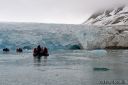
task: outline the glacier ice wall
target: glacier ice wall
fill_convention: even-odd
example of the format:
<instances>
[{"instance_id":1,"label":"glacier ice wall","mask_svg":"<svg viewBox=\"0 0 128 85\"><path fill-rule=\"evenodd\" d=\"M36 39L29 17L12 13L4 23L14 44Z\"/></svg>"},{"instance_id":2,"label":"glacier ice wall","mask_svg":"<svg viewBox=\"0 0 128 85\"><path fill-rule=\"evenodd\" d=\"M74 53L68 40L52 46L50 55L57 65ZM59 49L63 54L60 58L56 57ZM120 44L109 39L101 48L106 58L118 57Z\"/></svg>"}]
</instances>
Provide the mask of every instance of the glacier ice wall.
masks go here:
<instances>
[{"instance_id":1,"label":"glacier ice wall","mask_svg":"<svg viewBox=\"0 0 128 85\"><path fill-rule=\"evenodd\" d=\"M15 49L19 47L26 49L31 49L35 47L40 44L40 45L48 47L50 50L65 49L69 49L71 46L76 45L80 45L80 44L76 36L73 31L76 31L73 29L79 28L79 26L73 25L65 25L47 24L31 23L0 23L0 47L1 49L6 47L14 50Z\"/></svg>"},{"instance_id":2,"label":"glacier ice wall","mask_svg":"<svg viewBox=\"0 0 128 85\"><path fill-rule=\"evenodd\" d=\"M80 45L82 48L87 49L95 49L111 47L128 47L128 26L96 26L78 25L73 25L55 24L49 24L31 23L0 23L0 47L1 49L7 47L11 49L15 49L18 47L20 47L26 49L31 49L35 47L40 44L40 45L48 47L51 50L65 49L69 49L74 45Z\"/></svg>"},{"instance_id":3,"label":"glacier ice wall","mask_svg":"<svg viewBox=\"0 0 128 85\"><path fill-rule=\"evenodd\" d=\"M90 28L86 29L84 29L78 33L78 36L80 41L85 49L95 49L110 48L128 48L128 26L91 26Z\"/></svg>"}]
</instances>

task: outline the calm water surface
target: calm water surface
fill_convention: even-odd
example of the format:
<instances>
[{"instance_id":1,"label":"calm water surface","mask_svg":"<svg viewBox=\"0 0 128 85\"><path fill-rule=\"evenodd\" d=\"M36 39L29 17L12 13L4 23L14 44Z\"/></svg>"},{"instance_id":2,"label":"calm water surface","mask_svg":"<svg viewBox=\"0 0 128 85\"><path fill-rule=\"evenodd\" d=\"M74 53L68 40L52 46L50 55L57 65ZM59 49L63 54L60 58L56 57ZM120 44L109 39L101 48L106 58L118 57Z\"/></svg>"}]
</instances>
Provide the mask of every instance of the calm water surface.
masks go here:
<instances>
[{"instance_id":1,"label":"calm water surface","mask_svg":"<svg viewBox=\"0 0 128 85\"><path fill-rule=\"evenodd\" d=\"M118 82L116 81L122 82L123 80L123 84L117 84L118 85L128 85L128 50L95 50L91 51L83 50L79 51L75 50L77 51L65 51L55 52L50 55L47 59L41 58L43 59L34 59L32 55L32 53L14 54L0 54L0 85L108 85L110 84L103 84L107 82L102 82L105 81L109 81L109 82L113 81ZM99 70L94 70L94 68L99 68L101 69ZM104 68L108 70L103 70L101 68ZM111 85L115 85L115 84L111 84Z\"/></svg>"}]
</instances>

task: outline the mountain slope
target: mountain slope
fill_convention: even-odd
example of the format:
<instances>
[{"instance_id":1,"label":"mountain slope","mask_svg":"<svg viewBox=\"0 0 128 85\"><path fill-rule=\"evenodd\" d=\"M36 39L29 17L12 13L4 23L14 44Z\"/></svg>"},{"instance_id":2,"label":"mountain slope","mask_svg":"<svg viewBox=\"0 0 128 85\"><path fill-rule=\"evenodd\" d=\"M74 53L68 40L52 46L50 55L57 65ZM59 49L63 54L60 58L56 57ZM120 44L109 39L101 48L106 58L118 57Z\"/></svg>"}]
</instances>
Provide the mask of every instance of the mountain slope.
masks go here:
<instances>
[{"instance_id":1,"label":"mountain slope","mask_svg":"<svg viewBox=\"0 0 128 85\"><path fill-rule=\"evenodd\" d=\"M120 7L112 9L109 9L94 13L88 20L84 22L84 24L95 25L128 25L128 6L120 6Z\"/></svg>"}]
</instances>

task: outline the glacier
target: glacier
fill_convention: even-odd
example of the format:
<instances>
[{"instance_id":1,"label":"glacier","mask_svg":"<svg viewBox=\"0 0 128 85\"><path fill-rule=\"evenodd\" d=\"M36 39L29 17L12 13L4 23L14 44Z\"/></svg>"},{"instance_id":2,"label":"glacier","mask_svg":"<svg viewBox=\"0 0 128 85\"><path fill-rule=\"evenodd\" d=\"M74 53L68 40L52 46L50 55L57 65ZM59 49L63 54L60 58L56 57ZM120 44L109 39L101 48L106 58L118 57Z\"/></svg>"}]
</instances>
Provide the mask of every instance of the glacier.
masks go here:
<instances>
[{"instance_id":1,"label":"glacier","mask_svg":"<svg viewBox=\"0 0 128 85\"><path fill-rule=\"evenodd\" d=\"M120 26L122 25L118 26L92 26L88 29L89 30L85 29L81 31L80 31L78 35L80 40L79 40L85 49L128 49L128 26L124 25Z\"/></svg>"},{"instance_id":2,"label":"glacier","mask_svg":"<svg viewBox=\"0 0 128 85\"><path fill-rule=\"evenodd\" d=\"M118 48L118 47L127 48L128 46L128 27L124 25L120 26L101 26L83 25L77 25L55 24L51 24L33 23L0 23L0 49L4 48L6 47L11 49L14 50L19 47L29 50L34 48L35 47L40 44L41 45L47 47L48 47L48 49L52 51L54 50L58 50L63 49L61 50L80 49L101 49L113 47Z\"/></svg>"},{"instance_id":3,"label":"glacier","mask_svg":"<svg viewBox=\"0 0 128 85\"><path fill-rule=\"evenodd\" d=\"M53 24L49 24L33 23L0 23L0 49L1 49L6 47L14 50L19 47L26 49L28 49L28 50L33 48L40 44L41 45L46 47L50 50L66 49L70 49L73 45L75 46L80 45L80 44L75 34L73 33L74 29L80 28L80 26L72 25Z\"/></svg>"}]
</instances>

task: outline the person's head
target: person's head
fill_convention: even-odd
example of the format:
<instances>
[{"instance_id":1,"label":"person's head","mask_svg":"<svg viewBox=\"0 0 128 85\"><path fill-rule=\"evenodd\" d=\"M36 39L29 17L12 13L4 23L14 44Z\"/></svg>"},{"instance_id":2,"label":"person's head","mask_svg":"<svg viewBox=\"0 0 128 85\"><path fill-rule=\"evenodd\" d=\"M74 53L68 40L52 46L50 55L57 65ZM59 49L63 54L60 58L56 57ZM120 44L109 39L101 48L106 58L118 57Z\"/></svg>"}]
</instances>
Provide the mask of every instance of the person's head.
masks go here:
<instances>
[{"instance_id":1,"label":"person's head","mask_svg":"<svg viewBox=\"0 0 128 85\"><path fill-rule=\"evenodd\" d=\"M38 45L38 48L40 48L40 45Z\"/></svg>"},{"instance_id":2,"label":"person's head","mask_svg":"<svg viewBox=\"0 0 128 85\"><path fill-rule=\"evenodd\" d=\"M46 49L48 48L44 47L45 50L48 50Z\"/></svg>"}]
</instances>

